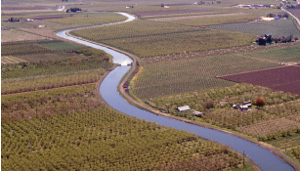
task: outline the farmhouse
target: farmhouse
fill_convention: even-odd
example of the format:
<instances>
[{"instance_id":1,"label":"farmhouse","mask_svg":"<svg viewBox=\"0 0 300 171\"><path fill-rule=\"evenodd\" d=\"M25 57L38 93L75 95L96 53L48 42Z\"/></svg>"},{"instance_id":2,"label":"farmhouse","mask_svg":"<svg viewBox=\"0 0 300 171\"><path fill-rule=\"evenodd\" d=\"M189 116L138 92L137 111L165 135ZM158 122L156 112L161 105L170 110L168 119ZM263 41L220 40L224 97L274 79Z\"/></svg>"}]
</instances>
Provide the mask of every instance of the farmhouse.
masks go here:
<instances>
[{"instance_id":1,"label":"farmhouse","mask_svg":"<svg viewBox=\"0 0 300 171\"><path fill-rule=\"evenodd\" d=\"M190 107L187 105L179 107L178 106L178 111L181 112L190 110Z\"/></svg>"}]
</instances>

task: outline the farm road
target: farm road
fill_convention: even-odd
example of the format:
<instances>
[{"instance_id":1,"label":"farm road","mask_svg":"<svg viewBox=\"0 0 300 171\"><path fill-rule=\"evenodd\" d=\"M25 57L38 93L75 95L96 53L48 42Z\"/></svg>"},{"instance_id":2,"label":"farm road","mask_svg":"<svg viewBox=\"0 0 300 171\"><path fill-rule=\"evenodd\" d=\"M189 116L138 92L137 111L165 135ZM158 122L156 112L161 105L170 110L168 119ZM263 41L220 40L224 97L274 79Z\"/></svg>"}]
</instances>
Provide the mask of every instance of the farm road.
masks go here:
<instances>
[{"instance_id":1,"label":"farm road","mask_svg":"<svg viewBox=\"0 0 300 171\"><path fill-rule=\"evenodd\" d=\"M282 7L281 6L281 11L282 9L285 13L286 12L290 15L296 20L298 28L299 30L300 24L300 20L293 14ZM297 2L299 5L300 1L300 0L298 0Z\"/></svg>"}]
</instances>

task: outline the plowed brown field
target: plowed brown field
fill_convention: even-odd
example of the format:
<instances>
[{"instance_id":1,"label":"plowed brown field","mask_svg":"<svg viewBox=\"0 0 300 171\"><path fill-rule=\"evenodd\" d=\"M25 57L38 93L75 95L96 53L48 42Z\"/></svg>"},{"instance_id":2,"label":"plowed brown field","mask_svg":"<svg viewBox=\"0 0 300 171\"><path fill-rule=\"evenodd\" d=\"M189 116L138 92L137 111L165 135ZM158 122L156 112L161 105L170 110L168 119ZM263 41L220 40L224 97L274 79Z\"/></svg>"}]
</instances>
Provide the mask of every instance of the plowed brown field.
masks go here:
<instances>
[{"instance_id":1,"label":"plowed brown field","mask_svg":"<svg viewBox=\"0 0 300 171\"><path fill-rule=\"evenodd\" d=\"M289 92L297 95L300 96L300 67L299 65L295 65L293 66L289 66L279 67L261 70L243 73L229 75L221 76L219 78L240 83L249 83L255 85L257 85L270 88L274 90L286 92Z\"/></svg>"}]
</instances>

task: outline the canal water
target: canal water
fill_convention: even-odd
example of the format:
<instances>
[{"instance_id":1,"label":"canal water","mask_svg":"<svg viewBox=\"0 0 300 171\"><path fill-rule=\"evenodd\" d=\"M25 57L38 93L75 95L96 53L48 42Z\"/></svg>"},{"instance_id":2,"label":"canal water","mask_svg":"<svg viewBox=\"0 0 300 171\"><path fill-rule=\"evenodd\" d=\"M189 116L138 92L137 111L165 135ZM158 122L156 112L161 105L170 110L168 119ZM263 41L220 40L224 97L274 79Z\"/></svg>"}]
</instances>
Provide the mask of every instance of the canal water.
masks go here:
<instances>
[{"instance_id":1,"label":"canal water","mask_svg":"<svg viewBox=\"0 0 300 171\"><path fill-rule=\"evenodd\" d=\"M282 160L277 156L268 150L261 147L257 145L240 138L219 131L206 128L187 123L181 121L168 118L158 115L152 113L141 109L134 106L128 103L119 93L117 89L119 83L124 75L130 70L131 66L125 66L133 61L129 57L123 54L105 47L101 46L82 40L74 38L65 34L76 29L70 29L57 33L58 36L71 40L84 45L103 50L107 53L113 56L113 61L114 63L122 65L117 67L107 75L101 84L100 89L100 93L103 98L110 106L119 111L131 116L142 119L162 125L167 127L171 127L180 130L184 130L190 132L207 139L227 145L231 148L237 151L246 155L251 159L261 168L266 171L290 171L294 170L291 166ZM106 26L115 24L119 24L132 21L136 18L135 17L125 13L118 13L129 18L125 21L109 24L105 24L100 26ZM81 28L75 28L78 29L83 29Z\"/></svg>"}]
</instances>

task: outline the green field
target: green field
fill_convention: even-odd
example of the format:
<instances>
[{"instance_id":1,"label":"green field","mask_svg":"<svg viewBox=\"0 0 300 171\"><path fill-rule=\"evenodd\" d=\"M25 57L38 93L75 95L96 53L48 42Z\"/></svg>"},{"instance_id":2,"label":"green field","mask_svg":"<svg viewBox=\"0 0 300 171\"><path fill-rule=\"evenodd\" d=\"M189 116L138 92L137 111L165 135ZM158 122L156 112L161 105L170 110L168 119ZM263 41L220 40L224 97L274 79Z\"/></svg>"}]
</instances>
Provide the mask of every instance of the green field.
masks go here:
<instances>
[{"instance_id":1,"label":"green field","mask_svg":"<svg viewBox=\"0 0 300 171\"><path fill-rule=\"evenodd\" d=\"M296 63L300 61L300 55L299 57L300 51L300 46L294 46L296 47L291 47L276 49L255 52L242 54L242 56L247 57L254 58L252 59L268 60L276 62L294 62Z\"/></svg>"},{"instance_id":2,"label":"green field","mask_svg":"<svg viewBox=\"0 0 300 171\"><path fill-rule=\"evenodd\" d=\"M13 61L7 62L2 67L1 81L2 81L1 93L4 94L14 93L52 88L97 82L105 72L106 69L110 69L113 65L109 62L111 57L102 51L89 48L85 48L82 46L60 41L43 41L41 42L29 43L23 42L13 43L9 43L2 45L2 54L13 56L8 59L13 60L19 60L13 63ZM4 56L3 59L7 60Z\"/></svg>"},{"instance_id":3,"label":"green field","mask_svg":"<svg viewBox=\"0 0 300 171\"><path fill-rule=\"evenodd\" d=\"M203 168L210 170L233 169L243 170L250 169L248 165L242 167L242 158L233 153L226 147L199 139L194 135L186 132L160 126L156 124L124 115L108 108L101 104L95 92L95 84L90 85L72 87L29 93L6 96L2 97L1 106L2 119L1 128L1 167L5 170L76 170L80 169L93 170L139 170L143 169L156 170L166 167L166 165L174 165L173 167L177 168L178 163L188 163L190 169ZM202 164L194 165L195 162Z\"/></svg>"},{"instance_id":4,"label":"green field","mask_svg":"<svg viewBox=\"0 0 300 171\"><path fill-rule=\"evenodd\" d=\"M286 148L289 149L287 153L292 155L299 159L299 142L298 142L300 130L300 116L299 118L300 108L298 98L290 94L285 94L273 91L271 89L245 84L237 84L237 85L224 88L215 88L172 95L158 97L144 101L150 106L166 113L169 113L173 115L211 124L224 128L233 130L269 143L282 150ZM262 97L266 103L264 107L258 110L256 106L254 106L247 111L242 111L232 108L233 103L237 105L243 102L254 102L258 97ZM181 112L177 111L178 107L188 105L192 110L192 111ZM192 113L193 110L202 112L203 114L201 118L196 117Z\"/></svg>"},{"instance_id":5,"label":"green field","mask_svg":"<svg viewBox=\"0 0 300 171\"><path fill-rule=\"evenodd\" d=\"M243 46L251 44L255 38L253 35L234 32L222 31L194 27L177 24L148 21L141 21L139 20L134 22L125 24L121 26L119 25L106 27L86 29L72 32L76 35L94 41L99 42L116 47L134 54L140 57L144 57L160 55L165 55L177 53L183 53L193 51L200 51L231 47L236 46Z\"/></svg>"},{"instance_id":6,"label":"green field","mask_svg":"<svg viewBox=\"0 0 300 171\"><path fill-rule=\"evenodd\" d=\"M279 20L267 22L252 22L246 23L226 24L210 26L210 28L221 30L234 31L246 33L250 33L259 35L272 34L272 36L277 37L293 35L297 37L299 37L300 36L300 32L295 25L292 20L286 19L279 19Z\"/></svg>"},{"instance_id":7,"label":"green field","mask_svg":"<svg viewBox=\"0 0 300 171\"><path fill-rule=\"evenodd\" d=\"M242 84L237 84L216 78L216 76L278 66L282 63L290 63L299 62L299 46L282 48L278 45L272 45L264 51L252 44L256 37L256 32L268 30L278 33L300 35L290 20L279 20L276 24L269 23L265 26L247 25L250 29L256 29L254 33L240 30L213 28L207 25L227 26L222 23L245 22L269 13L277 14L281 10L273 9L243 9L231 7L237 4L270 4L279 5L280 1L260 0L223 0L221 4L193 5L194 0L170 0L164 3L171 8L160 8L162 1L150 0L117 1L113 0L97 1L84 1L72 0L56 2L48 0L2 0L1 89L1 166L3 170L243 170L254 170L247 162L244 167L242 155L232 151L229 147L205 140L190 133L165 127L125 115L109 107L99 96L99 82L114 66L110 56L101 51L63 41L55 35L58 31L78 27L103 24L125 20L124 16L114 13L101 11L122 11L135 15L138 19L129 23L74 31L72 34L121 49L138 56L139 66L130 83L129 93L155 108L177 116L211 124L260 139L282 149L285 141L289 140L288 154L299 157L299 104L294 96L271 91L265 88ZM266 101L266 106L260 110L252 109L247 113L230 109L232 104L256 98L261 95ZM189 112L181 113L176 111L177 106L187 105L206 114L203 118L197 118ZM83 9L83 13L70 13L55 11L61 5L65 5L69 8L77 7ZM11 17L18 18L23 22L4 22ZM34 22L25 22L26 18L34 19ZM210 102L214 104L213 108L207 109ZM134 8L124 8L133 4Z\"/></svg>"},{"instance_id":8,"label":"green field","mask_svg":"<svg viewBox=\"0 0 300 171\"><path fill-rule=\"evenodd\" d=\"M78 25L78 23L82 24L83 25L89 25L102 24L120 21L122 21L126 19L126 17L115 13L82 13L78 14L72 15L72 17L68 17L60 19L49 19L48 21L60 24L67 25L71 25L73 24Z\"/></svg>"},{"instance_id":9,"label":"green field","mask_svg":"<svg viewBox=\"0 0 300 171\"><path fill-rule=\"evenodd\" d=\"M67 43L69 42L47 42L45 43L39 43L39 45L41 45L52 50L72 50L84 47L82 45Z\"/></svg>"},{"instance_id":10,"label":"green field","mask_svg":"<svg viewBox=\"0 0 300 171\"><path fill-rule=\"evenodd\" d=\"M191 18L186 17L179 20L172 18L168 20L162 20L168 22L192 26L201 26L212 25L228 23L236 23L252 21L260 17L259 16L258 14L249 15L249 14L242 13L238 13L234 14L230 15L227 16L223 14L219 15L207 15L207 17L203 17L199 16L200 17L195 16L194 18L190 17Z\"/></svg>"},{"instance_id":11,"label":"green field","mask_svg":"<svg viewBox=\"0 0 300 171\"><path fill-rule=\"evenodd\" d=\"M293 156L299 160L300 160L299 151L300 153L299 147L300 149L300 134L295 134L295 135L284 138L281 138L276 140L268 141L268 143L278 148L283 151L285 151L289 154Z\"/></svg>"},{"instance_id":12,"label":"green field","mask_svg":"<svg viewBox=\"0 0 300 171\"><path fill-rule=\"evenodd\" d=\"M164 95L174 94L216 87L225 87L235 84L215 77L218 76L254 70L278 66L278 64L265 61L261 61L249 58L242 57L238 55L227 55L225 56L216 56L174 61L162 63L157 63L145 65L143 70L135 81L131 83L131 92L140 98L147 99Z\"/></svg>"}]
</instances>

